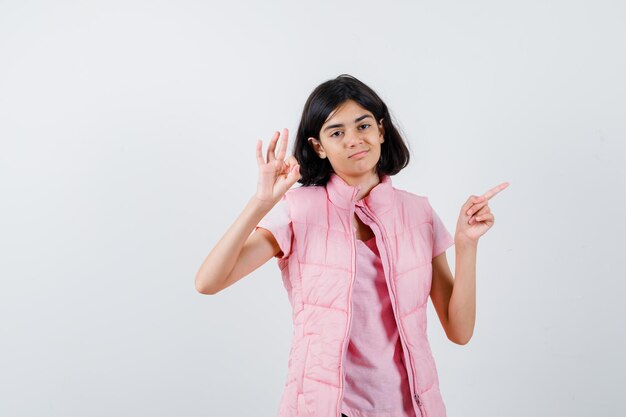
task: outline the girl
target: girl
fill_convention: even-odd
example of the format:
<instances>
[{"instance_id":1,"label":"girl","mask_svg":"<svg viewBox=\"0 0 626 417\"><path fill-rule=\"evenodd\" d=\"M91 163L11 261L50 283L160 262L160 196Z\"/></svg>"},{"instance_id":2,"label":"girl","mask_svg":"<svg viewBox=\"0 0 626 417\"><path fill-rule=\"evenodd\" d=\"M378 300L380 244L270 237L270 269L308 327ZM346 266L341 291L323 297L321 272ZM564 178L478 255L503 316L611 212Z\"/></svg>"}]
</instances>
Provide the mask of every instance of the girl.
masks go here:
<instances>
[{"instance_id":1,"label":"girl","mask_svg":"<svg viewBox=\"0 0 626 417\"><path fill-rule=\"evenodd\" d=\"M278 417L445 417L446 411L440 392L436 367L426 335L426 307L429 296L449 340L462 346L471 339L475 318L475 266L478 239L495 223L487 201L509 184L503 183L480 196L471 195L461 208L454 239L425 197L392 187L391 178L409 163L409 151L391 119L387 106L373 90L354 77L344 74L318 85L306 101L295 141L294 154L285 159L288 141L287 128L276 154L279 131L271 138L265 159L262 154L262 141L257 141L256 152L259 174L256 194L208 255L196 275L196 289L203 294L215 294L246 276L275 256L293 309L294 330L285 385ZM456 251L456 275L453 279L444 251L454 244ZM303 185L292 189L296 181Z\"/></svg>"}]
</instances>

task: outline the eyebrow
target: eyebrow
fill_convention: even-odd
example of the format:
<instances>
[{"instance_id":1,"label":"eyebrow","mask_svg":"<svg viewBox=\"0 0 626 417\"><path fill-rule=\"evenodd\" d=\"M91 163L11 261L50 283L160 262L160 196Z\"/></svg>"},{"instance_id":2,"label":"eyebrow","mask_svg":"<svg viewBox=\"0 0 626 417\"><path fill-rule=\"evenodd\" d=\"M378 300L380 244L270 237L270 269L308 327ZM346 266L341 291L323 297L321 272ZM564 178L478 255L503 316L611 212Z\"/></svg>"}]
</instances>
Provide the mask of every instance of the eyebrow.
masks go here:
<instances>
[{"instance_id":1,"label":"eyebrow","mask_svg":"<svg viewBox=\"0 0 626 417\"><path fill-rule=\"evenodd\" d=\"M344 127L344 125L342 124L332 124L334 125L330 125L323 129L323 131L327 131L326 130L338 127ZM362 120L366 118L372 118L371 116L366 114L359 117L354 120L354 123L357 123Z\"/></svg>"}]
</instances>

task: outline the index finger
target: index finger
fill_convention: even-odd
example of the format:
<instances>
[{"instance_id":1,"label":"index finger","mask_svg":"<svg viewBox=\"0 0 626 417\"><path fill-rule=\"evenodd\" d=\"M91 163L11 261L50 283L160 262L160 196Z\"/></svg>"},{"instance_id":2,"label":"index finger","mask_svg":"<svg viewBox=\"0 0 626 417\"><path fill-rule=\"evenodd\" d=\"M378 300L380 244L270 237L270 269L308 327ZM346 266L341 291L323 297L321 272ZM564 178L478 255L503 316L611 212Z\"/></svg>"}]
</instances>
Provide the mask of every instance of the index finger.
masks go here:
<instances>
[{"instance_id":1,"label":"index finger","mask_svg":"<svg viewBox=\"0 0 626 417\"><path fill-rule=\"evenodd\" d=\"M504 182L489 190L485 193L482 196L486 198L488 200L504 189L508 187L509 183L508 182Z\"/></svg>"}]
</instances>

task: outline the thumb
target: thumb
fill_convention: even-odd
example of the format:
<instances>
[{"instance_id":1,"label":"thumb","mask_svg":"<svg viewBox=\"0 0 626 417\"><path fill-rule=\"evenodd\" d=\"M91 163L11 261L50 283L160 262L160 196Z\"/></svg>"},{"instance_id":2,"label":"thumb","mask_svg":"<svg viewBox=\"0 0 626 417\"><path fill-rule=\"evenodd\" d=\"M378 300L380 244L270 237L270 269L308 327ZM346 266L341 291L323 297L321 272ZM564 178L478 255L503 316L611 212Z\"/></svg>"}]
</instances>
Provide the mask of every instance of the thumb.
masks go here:
<instances>
[{"instance_id":1,"label":"thumb","mask_svg":"<svg viewBox=\"0 0 626 417\"><path fill-rule=\"evenodd\" d=\"M291 184L295 183L300 177L300 171L299 173L300 166L301 165L297 164L293 166L289 174Z\"/></svg>"},{"instance_id":2,"label":"thumb","mask_svg":"<svg viewBox=\"0 0 626 417\"><path fill-rule=\"evenodd\" d=\"M298 162L294 155L290 155L286 161L288 165L292 166L296 164Z\"/></svg>"}]
</instances>

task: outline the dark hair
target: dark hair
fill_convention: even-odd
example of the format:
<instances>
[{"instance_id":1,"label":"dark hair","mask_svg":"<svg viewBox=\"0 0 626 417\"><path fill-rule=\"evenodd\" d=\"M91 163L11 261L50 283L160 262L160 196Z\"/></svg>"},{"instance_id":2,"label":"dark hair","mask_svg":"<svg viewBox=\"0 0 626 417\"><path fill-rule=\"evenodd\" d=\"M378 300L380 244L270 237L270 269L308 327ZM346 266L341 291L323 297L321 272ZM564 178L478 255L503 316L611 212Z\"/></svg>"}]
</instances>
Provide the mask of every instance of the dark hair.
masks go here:
<instances>
[{"instance_id":1,"label":"dark hair","mask_svg":"<svg viewBox=\"0 0 626 417\"><path fill-rule=\"evenodd\" d=\"M294 155L300 166L301 178L297 181L305 186L312 185L326 185L333 170L328 158L321 159L308 141L309 136L319 139L320 131L329 114L339 106L348 100L353 100L373 114L378 123L383 118L384 141L381 145L381 155L377 167L377 172L380 177L384 175L395 175L408 165L410 157L409 150L397 128L393 124L387 106L377 94L368 86L353 76L346 74L342 74L327 81L315 88L308 98L304 106L294 145Z\"/></svg>"}]
</instances>

